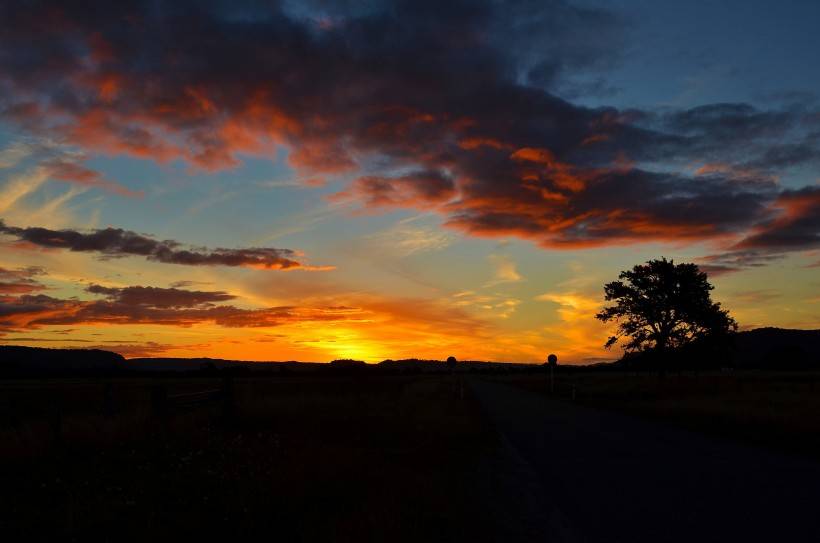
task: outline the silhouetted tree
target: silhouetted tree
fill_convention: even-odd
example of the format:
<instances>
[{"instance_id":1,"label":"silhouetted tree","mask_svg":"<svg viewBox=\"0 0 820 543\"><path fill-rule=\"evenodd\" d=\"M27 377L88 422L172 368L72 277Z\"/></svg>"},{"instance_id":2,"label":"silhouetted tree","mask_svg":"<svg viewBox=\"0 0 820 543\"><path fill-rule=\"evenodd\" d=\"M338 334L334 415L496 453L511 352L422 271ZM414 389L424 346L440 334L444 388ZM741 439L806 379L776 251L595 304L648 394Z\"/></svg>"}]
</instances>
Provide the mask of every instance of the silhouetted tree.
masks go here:
<instances>
[{"instance_id":1,"label":"silhouetted tree","mask_svg":"<svg viewBox=\"0 0 820 543\"><path fill-rule=\"evenodd\" d=\"M604 308L595 317L604 322L618 322L617 333L609 338L605 345L608 349L622 338L629 338L622 348L628 352L653 350L660 355L668 349L681 347L694 341L726 337L738 328L736 322L719 304L711 300L710 292L714 287L707 281L707 274L699 270L697 265L688 263L676 264L672 260L655 259L620 273L619 280L604 285L605 300L615 304Z\"/></svg>"}]
</instances>

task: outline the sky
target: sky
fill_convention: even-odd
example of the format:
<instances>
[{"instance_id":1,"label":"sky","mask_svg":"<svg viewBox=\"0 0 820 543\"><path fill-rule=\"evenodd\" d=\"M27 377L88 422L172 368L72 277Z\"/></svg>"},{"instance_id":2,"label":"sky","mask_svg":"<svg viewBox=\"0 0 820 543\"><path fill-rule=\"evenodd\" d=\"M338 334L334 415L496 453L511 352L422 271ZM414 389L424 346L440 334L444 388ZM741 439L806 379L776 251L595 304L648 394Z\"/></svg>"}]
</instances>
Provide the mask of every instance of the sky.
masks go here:
<instances>
[{"instance_id":1,"label":"sky","mask_svg":"<svg viewBox=\"0 0 820 543\"><path fill-rule=\"evenodd\" d=\"M125 355L311 361L419 358L538 362L555 352L563 364L619 358L619 348L603 349L610 330L593 316L603 305L603 284L632 266L660 256L699 264L716 287L712 294L744 327L820 328L820 84L817 2L593 0L348 1L10 1L0 6L0 343L53 347L104 348Z\"/></svg>"}]
</instances>

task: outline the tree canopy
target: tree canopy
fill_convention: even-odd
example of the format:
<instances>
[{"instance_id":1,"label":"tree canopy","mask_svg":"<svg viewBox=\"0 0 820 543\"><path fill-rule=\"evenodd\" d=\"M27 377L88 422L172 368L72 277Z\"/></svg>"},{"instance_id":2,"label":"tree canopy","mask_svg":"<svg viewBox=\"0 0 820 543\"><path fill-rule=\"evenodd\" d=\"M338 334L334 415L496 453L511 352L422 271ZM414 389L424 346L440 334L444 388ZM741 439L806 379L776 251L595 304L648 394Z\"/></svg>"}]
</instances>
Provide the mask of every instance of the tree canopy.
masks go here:
<instances>
[{"instance_id":1,"label":"tree canopy","mask_svg":"<svg viewBox=\"0 0 820 543\"><path fill-rule=\"evenodd\" d=\"M604 322L614 321L618 324L616 334L610 337L606 343L607 349L624 338L623 349L628 352L653 350L662 351L672 348L678 348L696 340L726 336L737 329L737 323L718 303L712 301L710 292L714 287L707 281L707 274L691 263L676 264L671 260L663 258L649 261L620 273L619 280L608 283L604 286L605 300L615 304L605 307L595 317Z\"/></svg>"}]
</instances>

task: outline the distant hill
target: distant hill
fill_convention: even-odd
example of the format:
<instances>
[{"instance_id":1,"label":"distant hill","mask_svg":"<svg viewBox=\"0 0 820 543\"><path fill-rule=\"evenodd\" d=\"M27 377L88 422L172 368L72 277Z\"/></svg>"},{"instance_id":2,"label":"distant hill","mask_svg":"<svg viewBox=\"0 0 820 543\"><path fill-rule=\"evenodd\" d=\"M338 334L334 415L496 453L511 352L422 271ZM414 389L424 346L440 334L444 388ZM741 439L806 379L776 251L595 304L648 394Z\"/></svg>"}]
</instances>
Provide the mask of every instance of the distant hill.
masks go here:
<instances>
[{"instance_id":1,"label":"distant hill","mask_svg":"<svg viewBox=\"0 0 820 543\"><path fill-rule=\"evenodd\" d=\"M803 330L766 327L736 333L733 337L732 344L728 349L717 350L705 344L695 344L665 355L668 369L715 369L725 367L743 369L788 370L811 369L820 370L820 330ZM657 366L652 352L626 356L610 365L611 368L649 369Z\"/></svg>"},{"instance_id":2,"label":"distant hill","mask_svg":"<svg viewBox=\"0 0 820 543\"><path fill-rule=\"evenodd\" d=\"M125 358L117 353L94 349L55 349L18 346L0 346L0 376L65 375L111 373L122 372L125 368Z\"/></svg>"},{"instance_id":3,"label":"distant hill","mask_svg":"<svg viewBox=\"0 0 820 543\"><path fill-rule=\"evenodd\" d=\"M233 369L242 369L258 371L302 371L317 367L324 364L313 362L281 361L250 361L219 359L204 357L200 358L134 358L125 360L125 365L129 370L138 371L163 371L182 372Z\"/></svg>"},{"instance_id":4,"label":"distant hill","mask_svg":"<svg viewBox=\"0 0 820 543\"><path fill-rule=\"evenodd\" d=\"M139 371L193 371L211 368L218 370L233 368L241 368L259 372L293 371L298 372L319 370L332 373L334 370L347 372L351 370L375 372L412 372L449 371L444 361L419 359L385 360L375 364L367 364L361 360L343 359L335 360L328 363L288 361L284 362L272 361L249 361L203 358L135 358L124 361L128 369ZM472 369L529 366L524 364L472 361L458 362L459 367Z\"/></svg>"},{"instance_id":5,"label":"distant hill","mask_svg":"<svg viewBox=\"0 0 820 543\"><path fill-rule=\"evenodd\" d=\"M223 370L273 372L309 371L325 365L317 363L305 363L292 361L282 362L260 362L202 358L140 358L126 359L118 353L95 349L56 349L21 346L0 346L0 377L57 376L148 373L163 372L218 372Z\"/></svg>"},{"instance_id":6,"label":"distant hill","mask_svg":"<svg viewBox=\"0 0 820 543\"><path fill-rule=\"evenodd\" d=\"M75 349L52 349L18 346L0 346L0 377L99 375L117 375L180 373L202 375L231 373L238 374L261 374L268 373L283 374L313 372L319 371L326 374L344 374L364 372L368 374L423 373L451 371L443 361L412 359L383 361L377 364L368 364L355 360L335 360L329 363L286 361L250 361L209 358L138 358L126 359L116 353L99 350ZM459 371L479 371L492 370L509 371L529 368L527 364L500 363L475 361L461 361L457 367Z\"/></svg>"},{"instance_id":7,"label":"distant hill","mask_svg":"<svg viewBox=\"0 0 820 543\"><path fill-rule=\"evenodd\" d=\"M820 330L802 330L774 328L768 327L741 332L736 335L734 359L736 368L782 369L820 369Z\"/></svg>"}]
</instances>

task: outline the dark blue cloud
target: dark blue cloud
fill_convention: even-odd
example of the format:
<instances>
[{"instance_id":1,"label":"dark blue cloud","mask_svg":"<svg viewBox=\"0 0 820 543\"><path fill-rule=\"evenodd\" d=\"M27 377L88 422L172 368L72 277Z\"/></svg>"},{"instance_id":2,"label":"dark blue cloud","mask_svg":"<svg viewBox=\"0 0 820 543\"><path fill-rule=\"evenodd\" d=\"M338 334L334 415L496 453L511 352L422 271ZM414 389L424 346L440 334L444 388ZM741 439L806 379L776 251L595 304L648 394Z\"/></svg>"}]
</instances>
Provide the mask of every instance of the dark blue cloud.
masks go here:
<instances>
[{"instance_id":1,"label":"dark blue cloud","mask_svg":"<svg viewBox=\"0 0 820 543\"><path fill-rule=\"evenodd\" d=\"M574 247L657 240L703 240L747 237L777 218L778 192L773 176L798 165L812 164L818 154L819 113L809 106L764 109L745 103L721 103L680 110L652 110L585 107L561 97L562 89L609 86L597 73L626 55L630 24L615 13L562 1L419 1L323 3L175 2L129 0L124 2L10 2L0 8L0 116L31 131L52 133L73 144L101 152L126 153L158 160L181 158L198 167L211 169L235 166L243 153L261 153L272 140L290 148L290 164L313 175L360 171L363 159L373 158L382 168L351 188L366 206L390 206L402 201L441 212L451 226L478 236L523 236L545 247ZM236 257L220 249L208 254L171 248L150 258L196 264ZM289 254L243 254L241 259L291 258ZM437 190L433 199L423 197L431 187ZM427 172L414 178L406 172Z\"/></svg>"}]
</instances>

